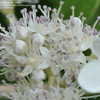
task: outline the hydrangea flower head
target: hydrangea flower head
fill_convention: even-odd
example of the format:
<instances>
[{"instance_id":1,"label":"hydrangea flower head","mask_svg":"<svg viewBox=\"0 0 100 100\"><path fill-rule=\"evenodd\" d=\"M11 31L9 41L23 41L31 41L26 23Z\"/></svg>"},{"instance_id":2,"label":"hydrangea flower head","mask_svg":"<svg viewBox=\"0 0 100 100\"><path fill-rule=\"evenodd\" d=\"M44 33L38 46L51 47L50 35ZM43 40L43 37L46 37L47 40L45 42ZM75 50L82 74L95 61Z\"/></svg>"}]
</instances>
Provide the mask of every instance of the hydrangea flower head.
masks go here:
<instances>
[{"instance_id":1,"label":"hydrangea flower head","mask_svg":"<svg viewBox=\"0 0 100 100\"><path fill-rule=\"evenodd\" d=\"M99 33L95 28L98 21L98 19L95 23L93 27L90 26L85 24L81 17L75 17L74 14L74 7L72 7L72 14L70 18L65 20L61 14L60 13L61 7L62 9L63 2L61 2L59 8L57 9L53 9L49 7L45 6L41 7L42 6L38 5L38 9L42 12L42 16L37 16L37 12L36 5L32 6L32 11L28 12L27 13L27 9L23 9L21 12L23 17L18 21L14 23L11 23L10 28L9 26L9 31L7 31L2 27L0 26L1 31L0 36L1 34L2 38L0 42L0 57L1 55L0 64L5 68L7 69L5 73L8 78L9 79L13 79L17 80L18 78L18 82L22 82L21 84L17 83L14 85L14 89L11 92L2 94L7 96L13 100L68 100L81 100L87 92L88 90L82 82L91 82L88 80L84 79L84 75L87 71L87 70L81 74L81 70L86 64L87 66L87 60L96 60L100 57L98 57L99 52L98 41L100 40L95 38L99 38ZM90 56L90 58L86 56L83 52L89 48L93 53L94 54ZM8 74L9 73L12 75L8 76Z\"/></svg>"}]
</instances>

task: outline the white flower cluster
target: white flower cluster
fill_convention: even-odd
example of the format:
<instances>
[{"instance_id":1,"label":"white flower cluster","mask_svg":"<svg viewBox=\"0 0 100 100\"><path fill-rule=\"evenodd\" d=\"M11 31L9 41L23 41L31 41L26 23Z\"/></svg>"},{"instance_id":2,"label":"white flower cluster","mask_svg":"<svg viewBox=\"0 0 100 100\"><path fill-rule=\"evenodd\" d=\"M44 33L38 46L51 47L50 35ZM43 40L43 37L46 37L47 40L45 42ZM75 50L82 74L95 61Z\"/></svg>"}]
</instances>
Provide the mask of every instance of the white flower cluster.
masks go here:
<instances>
[{"instance_id":1,"label":"white flower cluster","mask_svg":"<svg viewBox=\"0 0 100 100\"><path fill-rule=\"evenodd\" d=\"M100 92L100 85L99 87L100 80L99 76L100 68L100 60L99 62L100 54L100 42L99 33L95 28L100 18L98 18L93 27L88 26L90 25L84 24L84 18L80 16L75 18L74 14L74 10L72 6L73 11L72 15L69 19L65 20L63 19L63 15L59 14L62 7L63 3L62 1L58 9L51 9L50 7L44 6L43 5L43 9L40 5L38 5L38 9L42 12L43 15L39 16L37 16L37 11L36 6L32 6L32 10L28 14L27 9L22 9L22 14L23 18L19 20L19 21L15 23L11 23L9 30L10 31L6 31L3 27L0 27L1 31L0 36L2 36L0 43L0 65L5 66L3 67L8 69L6 71L10 70L10 76L6 75L10 81L16 79L14 80L19 79L19 81L24 80L25 76L29 78L29 83L24 86L19 87L19 84L17 88L17 85L15 91L11 92L9 97L13 100L81 100L85 93L85 91L84 90L95 93ZM89 49L93 52L90 56L86 56L83 52L88 49ZM83 90L80 88L82 86ZM82 71L79 70L82 69Z\"/></svg>"}]
</instances>

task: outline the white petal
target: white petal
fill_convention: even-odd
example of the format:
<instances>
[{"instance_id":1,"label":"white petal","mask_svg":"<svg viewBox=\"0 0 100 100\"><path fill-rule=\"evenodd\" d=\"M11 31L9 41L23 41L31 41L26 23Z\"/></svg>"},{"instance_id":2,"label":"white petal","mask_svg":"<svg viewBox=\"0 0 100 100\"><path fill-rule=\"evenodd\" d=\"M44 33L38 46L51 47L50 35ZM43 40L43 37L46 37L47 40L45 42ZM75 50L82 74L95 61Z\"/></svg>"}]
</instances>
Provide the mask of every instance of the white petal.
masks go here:
<instances>
[{"instance_id":1,"label":"white petal","mask_svg":"<svg viewBox=\"0 0 100 100\"><path fill-rule=\"evenodd\" d=\"M84 66L85 67L81 70L78 78L78 82L82 88L88 92L92 93L96 93L100 92L100 61L99 60L95 60L95 61L90 62Z\"/></svg>"},{"instance_id":2,"label":"white petal","mask_svg":"<svg viewBox=\"0 0 100 100\"><path fill-rule=\"evenodd\" d=\"M100 38L96 38L93 42L92 51L99 59L100 57Z\"/></svg>"}]
</instances>

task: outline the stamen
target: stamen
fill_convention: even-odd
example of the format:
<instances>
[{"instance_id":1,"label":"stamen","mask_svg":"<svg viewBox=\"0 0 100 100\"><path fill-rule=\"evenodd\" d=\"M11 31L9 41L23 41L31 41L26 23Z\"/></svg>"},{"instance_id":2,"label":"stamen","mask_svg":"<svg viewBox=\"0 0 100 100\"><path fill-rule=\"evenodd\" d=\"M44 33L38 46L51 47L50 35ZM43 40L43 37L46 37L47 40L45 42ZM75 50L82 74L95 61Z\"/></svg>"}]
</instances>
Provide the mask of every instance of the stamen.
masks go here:
<instances>
[{"instance_id":1,"label":"stamen","mask_svg":"<svg viewBox=\"0 0 100 100\"><path fill-rule=\"evenodd\" d=\"M55 8L54 7L53 12L51 16L52 16L52 21L55 22L57 21L57 15L58 17L57 13L57 9Z\"/></svg>"},{"instance_id":2,"label":"stamen","mask_svg":"<svg viewBox=\"0 0 100 100\"><path fill-rule=\"evenodd\" d=\"M53 12L56 13L57 11L56 7L55 9L54 7Z\"/></svg>"},{"instance_id":3,"label":"stamen","mask_svg":"<svg viewBox=\"0 0 100 100\"><path fill-rule=\"evenodd\" d=\"M100 16L98 16L97 19L100 20Z\"/></svg>"},{"instance_id":4,"label":"stamen","mask_svg":"<svg viewBox=\"0 0 100 100\"><path fill-rule=\"evenodd\" d=\"M48 15L48 7L45 5L44 4L43 8L46 15L47 17Z\"/></svg>"},{"instance_id":5,"label":"stamen","mask_svg":"<svg viewBox=\"0 0 100 100\"><path fill-rule=\"evenodd\" d=\"M36 9L36 5L32 5L32 9L36 10L34 9Z\"/></svg>"},{"instance_id":6,"label":"stamen","mask_svg":"<svg viewBox=\"0 0 100 100\"><path fill-rule=\"evenodd\" d=\"M29 26L29 23L35 23L36 22L36 18L34 14L32 14L34 13L30 11L29 13L28 20L29 20L28 24Z\"/></svg>"},{"instance_id":7,"label":"stamen","mask_svg":"<svg viewBox=\"0 0 100 100\"><path fill-rule=\"evenodd\" d=\"M86 19L87 18L83 16L82 18L82 22L84 25L84 23Z\"/></svg>"},{"instance_id":8,"label":"stamen","mask_svg":"<svg viewBox=\"0 0 100 100\"><path fill-rule=\"evenodd\" d=\"M41 5L38 5L39 10L42 12L45 17L47 17L46 13L45 12L41 7Z\"/></svg>"},{"instance_id":9,"label":"stamen","mask_svg":"<svg viewBox=\"0 0 100 100\"><path fill-rule=\"evenodd\" d=\"M33 22L37 21L36 20L36 16L37 10L35 5L33 5L32 8L32 12Z\"/></svg>"},{"instance_id":10,"label":"stamen","mask_svg":"<svg viewBox=\"0 0 100 100\"><path fill-rule=\"evenodd\" d=\"M100 20L100 16L96 18L98 19L96 20L93 26L93 31Z\"/></svg>"},{"instance_id":11,"label":"stamen","mask_svg":"<svg viewBox=\"0 0 100 100\"><path fill-rule=\"evenodd\" d=\"M36 15L37 9L36 10L36 5L33 5L32 7L32 11L34 15Z\"/></svg>"},{"instance_id":12,"label":"stamen","mask_svg":"<svg viewBox=\"0 0 100 100\"><path fill-rule=\"evenodd\" d=\"M82 18L84 14L82 11L79 16L79 18Z\"/></svg>"},{"instance_id":13,"label":"stamen","mask_svg":"<svg viewBox=\"0 0 100 100\"><path fill-rule=\"evenodd\" d=\"M25 8L22 10L21 11L23 18L24 23L27 27L27 17L28 17L27 13L27 9Z\"/></svg>"},{"instance_id":14,"label":"stamen","mask_svg":"<svg viewBox=\"0 0 100 100\"><path fill-rule=\"evenodd\" d=\"M47 13L48 19L50 17L50 13L51 9L52 8L48 7L48 12Z\"/></svg>"},{"instance_id":15,"label":"stamen","mask_svg":"<svg viewBox=\"0 0 100 100\"><path fill-rule=\"evenodd\" d=\"M44 4L43 9L46 10L47 8L46 4L45 6Z\"/></svg>"},{"instance_id":16,"label":"stamen","mask_svg":"<svg viewBox=\"0 0 100 100\"><path fill-rule=\"evenodd\" d=\"M60 1L60 5L58 9L57 14L59 15L61 10L64 3L63 1Z\"/></svg>"},{"instance_id":17,"label":"stamen","mask_svg":"<svg viewBox=\"0 0 100 100\"><path fill-rule=\"evenodd\" d=\"M75 15L75 6L71 6L72 14L73 18Z\"/></svg>"},{"instance_id":18,"label":"stamen","mask_svg":"<svg viewBox=\"0 0 100 100\"><path fill-rule=\"evenodd\" d=\"M61 14L61 19L63 22L64 16L64 14Z\"/></svg>"}]
</instances>

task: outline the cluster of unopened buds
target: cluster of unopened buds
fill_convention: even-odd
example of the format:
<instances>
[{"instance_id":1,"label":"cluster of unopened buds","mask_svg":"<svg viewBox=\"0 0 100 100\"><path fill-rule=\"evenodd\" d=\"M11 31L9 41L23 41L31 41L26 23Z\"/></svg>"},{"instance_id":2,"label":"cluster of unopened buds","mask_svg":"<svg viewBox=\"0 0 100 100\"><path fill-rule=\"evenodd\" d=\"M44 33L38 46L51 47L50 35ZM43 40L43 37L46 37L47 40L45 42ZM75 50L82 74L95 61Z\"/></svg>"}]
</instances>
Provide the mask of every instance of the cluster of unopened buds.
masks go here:
<instances>
[{"instance_id":1,"label":"cluster of unopened buds","mask_svg":"<svg viewBox=\"0 0 100 100\"><path fill-rule=\"evenodd\" d=\"M2 70L6 77L10 81L16 81L16 83L12 85L6 84L0 87L1 95L6 96L12 100L78 100L97 97L100 95L88 96L84 96L88 93L100 93L100 77L99 79L100 71L100 32L95 29L96 26L100 19L99 16L96 21L92 27L84 23L84 16L75 17L74 12L74 7L72 7L72 14L70 18L65 20L60 12L63 4L62 1L58 9L52 9L44 5L43 8L39 5L37 10L35 5L32 6L32 11L28 12L26 8L21 11L23 17L18 21L10 24L9 31L6 31L1 25L0 28L1 31L0 36L2 37L0 41L0 64L3 68ZM37 12L39 9L42 13L42 16L37 16ZM84 52L89 51L92 53L87 56Z\"/></svg>"}]
</instances>

